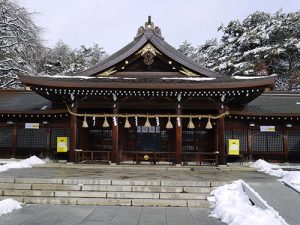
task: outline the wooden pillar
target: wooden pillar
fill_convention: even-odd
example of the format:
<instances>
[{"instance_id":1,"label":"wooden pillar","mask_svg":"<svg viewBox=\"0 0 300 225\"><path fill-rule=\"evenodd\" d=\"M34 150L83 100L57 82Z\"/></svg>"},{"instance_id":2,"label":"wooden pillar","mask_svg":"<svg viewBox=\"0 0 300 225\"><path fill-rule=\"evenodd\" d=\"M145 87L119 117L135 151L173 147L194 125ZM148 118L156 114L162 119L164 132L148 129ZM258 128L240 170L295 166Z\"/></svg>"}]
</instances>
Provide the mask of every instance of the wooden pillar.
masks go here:
<instances>
[{"instance_id":1,"label":"wooden pillar","mask_svg":"<svg viewBox=\"0 0 300 225\"><path fill-rule=\"evenodd\" d=\"M252 131L248 126L247 131L248 129L247 135L248 133L247 144L248 160L251 161L253 160L252 149Z\"/></svg>"},{"instance_id":2,"label":"wooden pillar","mask_svg":"<svg viewBox=\"0 0 300 225\"><path fill-rule=\"evenodd\" d=\"M18 127L16 123L13 127L13 132L12 141L11 156L12 158L16 158L17 150L17 131Z\"/></svg>"},{"instance_id":3,"label":"wooden pillar","mask_svg":"<svg viewBox=\"0 0 300 225\"><path fill-rule=\"evenodd\" d=\"M116 119L116 124L112 123L112 154L111 159L112 163L118 163L120 162L119 151L119 129L118 118L114 118ZM113 112L114 114L118 114L119 112L119 107L117 103L118 102L115 102L113 108Z\"/></svg>"},{"instance_id":4,"label":"wooden pillar","mask_svg":"<svg viewBox=\"0 0 300 225\"><path fill-rule=\"evenodd\" d=\"M177 120L175 126L176 128L176 164L181 164L182 160L182 125L181 123L179 127L177 122ZM178 106L176 110L177 115L181 115L182 113L181 105L179 103Z\"/></svg>"},{"instance_id":5,"label":"wooden pillar","mask_svg":"<svg viewBox=\"0 0 300 225\"><path fill-rule=\"evenodd\" d=\"M284 128L283 135L284 153L284 159L287 163L288 159L288 137L287 130L288 129Z\"/></svg>"},{"instance_id":6,"label":"wooden pillar","mask_svg":"<svg viewBox=\"0 0 300 225\"><path fill-rule=\"evenodd\" d=\"M51 158L51 128L49 124L48 125L47 129L46 127L47 131L47 144L46 142L47 156L49 158Z\"/></svg>"},{"instance_id":7,"label":"wooden pillar","mask_svg":"<svg viewBox=\"0 0 300 225\"><path fill-rule=\"evenodd\" d=\"M71 162L75 162L75 151L77 144L77 117L73 115L71 115L70 122L70 139L69 160ZM72 111L76 113L77 111L77 107L73 107L72 110Z\"/></svg>"},{"instance_id":8,"label":"wooden pillar","mask_svg":"<svg viewBox=\"0 0 300 225\"><path fill-rule=\"evenodd\" d=\"M218 128L217 126L218 143L219 159L219 164L221 165L225 165L226 163L225 145L225 119L226 118L222 117L218 120L217 124ZM225 112L224 108L220 108L219 110L219 114L223 113Z\"/></svg>"}]
</instances>

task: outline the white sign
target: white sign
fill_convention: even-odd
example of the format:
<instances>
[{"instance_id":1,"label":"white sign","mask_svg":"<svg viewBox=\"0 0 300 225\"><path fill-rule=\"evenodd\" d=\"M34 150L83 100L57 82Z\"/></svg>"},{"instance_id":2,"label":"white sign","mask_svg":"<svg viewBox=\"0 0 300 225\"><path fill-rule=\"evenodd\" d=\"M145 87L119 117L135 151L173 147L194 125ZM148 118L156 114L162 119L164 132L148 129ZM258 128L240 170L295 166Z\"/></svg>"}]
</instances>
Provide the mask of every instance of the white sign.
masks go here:
<instances>
[{"instance_id":1,"label":"white sign","mask_svg":"<svg viewBox=\"0 0 300 225\"><path fill-rule=\"evenodd\" d=\"M260 126L260 131L263 132L275 132L275 126Z\"/></svg>"},{"instance_id":2,"label":"white sign","mask_svg":"<svg viewBox=\"0 0 300 225\"><path fill-rule=\"evenodd\" d=\"M149 126L149 133L155 133L155 126L151 126L150 128Z\"/></svg>"},{"instance_id":3,"label":"white sign","mask_svg":"<svg viewBox=\"0 0 300 225\"><path fill-rule=\"evenodd\" d=\"M25 129L39 129L39 123L25 123Z\"/></svg>"}]
</instances>

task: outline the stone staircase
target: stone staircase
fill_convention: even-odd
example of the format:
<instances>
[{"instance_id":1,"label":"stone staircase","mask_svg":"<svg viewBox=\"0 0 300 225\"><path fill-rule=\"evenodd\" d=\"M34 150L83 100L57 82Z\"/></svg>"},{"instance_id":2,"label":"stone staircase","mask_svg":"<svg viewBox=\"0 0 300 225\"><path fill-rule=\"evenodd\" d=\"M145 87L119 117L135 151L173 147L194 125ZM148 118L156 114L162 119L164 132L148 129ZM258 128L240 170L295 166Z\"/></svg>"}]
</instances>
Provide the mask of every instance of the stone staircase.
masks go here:
<instances>
[{"instance_id":1,"label":"stone staircase","mask_svg":"<svg viewBox=\"0 0 300 225\"><path fill-rule=\"evenodd\" d=\"M28 178L0 178L0 199L11 198L27 204L59 204L82 205L115 205L138 206L165 206L200 207L204 208L209 207L209 203L206 199L213 187L219 185L217 182L176 181L168 180L108 180L86 179L50 179Z\"/></svg>"}]
</instances>

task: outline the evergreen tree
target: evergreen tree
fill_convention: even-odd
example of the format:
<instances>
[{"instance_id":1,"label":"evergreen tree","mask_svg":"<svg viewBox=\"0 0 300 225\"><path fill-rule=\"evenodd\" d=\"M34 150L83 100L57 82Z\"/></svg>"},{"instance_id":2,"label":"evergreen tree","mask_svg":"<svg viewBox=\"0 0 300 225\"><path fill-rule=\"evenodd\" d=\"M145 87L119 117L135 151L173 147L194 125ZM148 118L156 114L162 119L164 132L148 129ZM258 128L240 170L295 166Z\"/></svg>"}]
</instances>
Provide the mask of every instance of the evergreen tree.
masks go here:
<instances>
[{"instance_id":1,"label":"evergreen tree","mask_svg":"<svg viewBox=\"0 0 300 225\"><path fill-rule=\"evenodd\" d=\"M276 90L295 90L299 89L299 79L295 79L299 76L300 64L300 12L290 13L286 14L281 11L277 11L274 15L262 12L256 12L250 15L244 21L230 21L227 26L222 25L217 29L222 32L222 37L218 44L216 41L210 41L196 48L186 43L184 44L190 48L180 48L184 53L196 61L200 59L205 66L221 73L232 76L236 75L253 76L264 76L274 74L278 74L278 81L276 84ZM191 49L198 54L190 54L190 49Z\"/></svg>"}]
</instances>

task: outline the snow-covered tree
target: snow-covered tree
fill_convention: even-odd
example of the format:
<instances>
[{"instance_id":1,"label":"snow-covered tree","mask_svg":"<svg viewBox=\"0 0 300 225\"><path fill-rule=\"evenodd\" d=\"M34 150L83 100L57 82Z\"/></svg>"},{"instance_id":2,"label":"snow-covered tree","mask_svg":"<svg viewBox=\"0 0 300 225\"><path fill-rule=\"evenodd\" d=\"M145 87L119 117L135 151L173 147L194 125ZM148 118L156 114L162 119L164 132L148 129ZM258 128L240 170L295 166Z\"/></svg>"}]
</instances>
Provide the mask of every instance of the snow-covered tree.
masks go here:
<instances>
[{"instance_id":1,"label":"snow-covered tree","mask_svg":"<svg viewBox=\"0 0 300 225\"><path fill-rule=\"evenodd\" d=\"M277 11L274 15L262 12L256 12L250 15L244 21L230 21L227 26L222 25L217 29L222 32L222 37L218 44L216 41L210 41L196 48L190 45L184 44L190 48L182 48L184 53L197 61L201 60L204 65L216 71L233 76L236 75L258 76L263 75L277 74L279 78L276 87L279 90L293 90L300 85L299 80L294 78L299 76L300 64L300 12L290 13L286 14L281 11ZM197 54L189 54L189 49L193 49L192 53L197 52Z\"/></svg>"},{"instance_id":2,"label":"snow-covered tree","mask_svg":"<svg viewBox=\"0 0 300 225\"><path fill-rule=\"evenodd\" d=\"M17 76L19 74L35 74L35 60L41 52L42 47L39 35L40 34L40 30L34 23L32 19L32 14L28 13L25 8L21 7L13 1L9 0L0 0L0 88L17 88L21 85Z\"/></svg>"},{"instance_id":3,"label":"snow-covered tree","mask_svg":"<svg viewBox=\"0 0 300 225\"><path fill-rule=\"evenodd\" d=\"M100 62L107 56L102 47L97 44L95 44L91 47L88 48L83 45L81 45L79 49L71 49L67 44L60 40L53 48L48 48L44 53L39 62L39 67L38 72L44 74L54 75L59 74L63 75L70 74L86 69Z\"/></svg>"}]
</instances>

